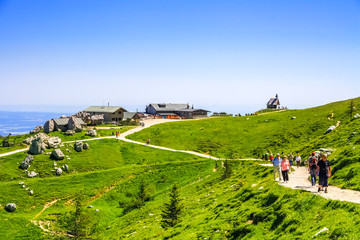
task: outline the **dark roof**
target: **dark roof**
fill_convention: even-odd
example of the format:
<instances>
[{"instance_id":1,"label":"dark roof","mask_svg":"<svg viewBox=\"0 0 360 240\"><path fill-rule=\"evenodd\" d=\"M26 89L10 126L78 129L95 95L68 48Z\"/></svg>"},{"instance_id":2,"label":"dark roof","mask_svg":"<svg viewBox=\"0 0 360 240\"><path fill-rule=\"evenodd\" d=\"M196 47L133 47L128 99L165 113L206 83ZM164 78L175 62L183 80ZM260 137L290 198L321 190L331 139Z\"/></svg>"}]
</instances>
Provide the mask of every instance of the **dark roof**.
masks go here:
<instances>
[{"instance_id":1,"label":"dark roof","mask_svg":"<svg viewBox=\"0 0 360 240\"><path fill-rule=\"evenodd\" d=\"M117 111L122 110L126 112L127 112L127 110L119 106L90 106L83 111L85 112L89 112L106 113L113 113Z\"/></svg>"},{"instance_id":2,"label":"dark roof","mask_svg":"<svg viewBox=\"0 0 360 240\"><path fill-rule=\"evenodd\" d=\"M270 106L280 105L279 99L277 98L272 98L268 101L267 105Z\"/></svg>"},{"instance_id":3,"label":"dark roof","mask_svg":"<svg viewBox=\"0 0 360 240\"><path fill-rule=\"evenodd\" d=\"M179 109L175 111L180 112L190 112L203 111L210 112L210 111L202 109Z\"/></svg>"},{"instance_id":4,"label":"dark roof","mask_svg":"<svg viewBox=\"0 0 360 240\"><path fill-rule=\"evenodd\" d=\"M59 118L57 119L53 119L56 125L59 126L67 125L69 121L69 118ZM76 118L76 117L74 118L76 122L77 123L81 125L86 125L81 118Z\"/></svg>"},{"instance_id":5,"label":"dark roof","mask_svg":"<svg viewBox=\"0 0 360 240\"><path fill-rule=\"evenodd\" d=\"M156 111L175 111L175 110L188 108L190 106L187 104L173 104L169 103L169 104L164 103L162 104L151 104L148 106L153 106Z\"/></svg>"}]
</instances>

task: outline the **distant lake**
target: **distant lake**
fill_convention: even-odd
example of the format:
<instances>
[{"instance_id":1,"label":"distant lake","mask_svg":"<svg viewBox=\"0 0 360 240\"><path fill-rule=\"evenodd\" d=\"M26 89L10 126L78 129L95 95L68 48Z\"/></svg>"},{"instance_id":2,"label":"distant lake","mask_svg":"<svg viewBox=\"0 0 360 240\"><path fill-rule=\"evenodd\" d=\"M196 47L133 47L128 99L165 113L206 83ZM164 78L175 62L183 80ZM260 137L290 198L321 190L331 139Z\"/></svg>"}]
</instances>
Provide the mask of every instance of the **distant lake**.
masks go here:
<instances>
[{"instance_id":1,"label":"distant lake","mask_svg":"<svg viewBox=\"0 0 360 240\"><path fill-rule=\"evenodd\" d=\"M6 136L10 133L13 135L19 134L23 134L27 133L39 125L43 125L48 120L54 118L58 118L62 115L72 115L68 113L41 112L18 112L0 111L0 136Z\"/></svg>"}]
</instances>

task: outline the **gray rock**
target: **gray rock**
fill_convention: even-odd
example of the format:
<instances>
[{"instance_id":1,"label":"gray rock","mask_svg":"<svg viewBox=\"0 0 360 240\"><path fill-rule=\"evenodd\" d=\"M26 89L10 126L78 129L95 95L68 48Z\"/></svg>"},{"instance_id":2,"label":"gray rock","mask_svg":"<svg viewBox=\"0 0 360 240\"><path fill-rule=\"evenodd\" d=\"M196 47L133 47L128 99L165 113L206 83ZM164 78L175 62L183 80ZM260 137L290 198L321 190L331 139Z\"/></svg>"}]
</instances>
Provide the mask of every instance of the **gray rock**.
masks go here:
<instances>
[{"instance_id":1,"label":"gray rock","mask_svg":"<svg viewBox=\"0 0 360 240\"><path fill-rule=\"evenodd\" d=\"M68 171L68 165L66 164L61 168L65 171Z\"/></svg>"},{"instance_id":2,"label":"gray rock","mask_svg":"<svg viewBox=\"0 0 360 240\"><path fill-rule=\"evenodd\" d=\"M76 141L74 145L74 149L78 152L81 152L83 149L83 142L78 140L79 141Z\"/></svg>"},{"instance_id":3,"label":"gray rock","mask_svg":"<svg viewBox=\"0 0 360 240\"><path fill-rule=\"evenodd\" d=\"M90 147L88 143L84 143L83 148L84 149L89 149Z\"/></svg>"},{"instance_id":4,"label":"gray rock","mask_svg":"<svg viewBox=\"0 0 360 240\"><path fill-rule=\"evenodd\" d=\"M95 209L95 211L99 211L99 209Z\"/></svg>"},{"instance_id":5,"label":"gray rock","mask_svg":"<svg viewBox=\"0 0 360 240\"><path fill-rule=\"evenodd\" d=\"M356 135L357 133L358 132L353 132L349 135Z\"/></svg>"},{"instance_id":6,"label":"gray rock","mask_svg":"<svg viewBox=\"0 0 360 240\"><path fill-rule=\"evenodd\" d=\"M39 174L33 171L30 172L28 172L27 177L30 178L31 178L35 177Z\"/></svg>"},{"instance_id":7,"label":"gray rock","mask_svg":"<svg viewBox=\"0 0 360 240\"><path fill-rule=\"evenodd\" d=\"M54 161L53 166L57 166L57 163L55 162Z\"/></svg>"},{"instance_id":8,"label":"gray rock","mask_svg":"<svg viewBox=\"0 0 360 240\"><path fill-rule=\"evenodd\" d=\"M356 118L360 118L360 114L357 114L353 117Z\"/></svg>"},{"instance_id":9,"label":"gray rock","mask_svg":"<svg viewBox=\"0 0 360 240\"><path fill-rule=\"evenodd\" d=\"M54 149L51 154L51 156L57 160L62 160L66 157L65 156L61 150L59 149Z\"/></svg>"},{"instance_id":10,"label":"gray rock","mask_svg":"<svg viewBox=\"0 0 360 240\"><path fill-rule=\"evenodd\" d=\"M39 135L38 137L37 137L33 140L32 141L31 145L29 149L29 152L35 155L41 154L45 152L46 146L43 140Z\"/></svg>"},{"instance_id":11,"label":"gray rock","mask_svg":"<svg viewBox=\"0 0 360 240\"><path fill-rule=\"evenodd\" d=\"M71 116L68 122L68 128L69 130L73 130L77 132L81 132L82 131L82 127L78 122L76 117L72 116Z\"/></svg>"},{"instance_id":12,"label":"gray rock","mask_svg":"<svg viewBox=\"0 0 360 240\"><path fill-rule=\"evenodd\" d=\"M34 159L35 158L31 155L27 155L25 159L22 162L19 167L21 169L25 170L29 168L31 164Z\"/></svg>"},{"instance_id":13,"label":"gray rock","mask_svg":"<svg viewBox=\"0 0 360 240\"><path fill-rule=\"evenodd\" d=\"M47 133L53 132L55 128L55 125L53 120L48 120L44 125L44 132Z\"/></svg>"},{"instance_id":14,"label":"gray rock","mask_svg":"<svg viewBox=\"0 0 360 240\"><path fill-rule=\"evenodd\" d=\"M14 203L9 203L5 206L5 210L9 212L14 212L16 209L16 204Z\"/></svg>"},{"instance_id":15,"label":"gray rock","mask_svg":"<svg viewBox=\"0 0 360 240\"><path fill-rule=\"evenodd\" d=\"M97 133L95 129L88 129L85 135L89 136L94 137L98 134Z\"/></svg>"},{"instance_id":16,"label":"gray rock","mask_svg":"<svg viewBox=\"0 0 360 240\"><path fill-rule=\"evenodd\" d=\"M75 131L73 130L68 130L63 134L66 135L74 135L75 133Z\"/></svg>"},{"instance_id":17,"label":"gray rock","mask_svg":"<svg viewBox=\"0 0 360 240\"><path fill-rule=\"evenodd\" d=\"M92 207L94 206L90 205L86 208L94 208Z\"/></svg>"},{"instance_id":18,"label":"gray rock","mask_svg":"<svg viewBox=\"0 0 360 240\"><path fill-rule=\"evenodd\" d=\"M24 184L24 182L20 182L17 184L22 185Z\"/></svg>"},{"instance_id":19,"label":"gray rock","mask_svg":"<svg viewBox=\"0 0 360 240\"><path fill-rule=\"evenodd\" d=\"M48 146L46 147L51 148L56 148L60 145L61 141L62 140L58 137L50 137L47 142L49 144L47 144Z\"/></svg>"},{"instance_id":20,"label":"gray rock","mask_svg":"<svg viewBox=\"0 0 360 240\"><path fill-rule=\"evenodd\" d=\"M32 131L31 129L30 134L39 133L42 129L43 131L43 126L42 125L38 125L40 126L36 126Z\"/></svg>"},{"instance_id":21,"label":"gray rock","mask_svg":"<svg viewBox=\"0 0 360 240\"><path fill-rule=\"evenodd\" d=\"M332 131L336 129L336 126L332 125L334 126L330 126L326 131L326 134L331 132Z\"/></svg>"},{"instance_id":22,"label":"gray rock","mask_svg":"<svg viewBox=\"0 0 360 240\"><path fill-rule=\"evenodd\" d=\"M56 175L59 176L63 173L62 172L61 168L57 168L56 171Z\"/></svg>"},{"instance_id":23,"label":"gray rock","mask_svg":"<svg viewBox=\"0 0 360 240\"><path fill-rule=\"evenodd\" d=\"M30 196L33 196L33 190L30 190L29 193Z\"/></svg>"},{"instance_id":24,"label":"gray rock","mask_svg":"<svg viewBox=\"0 0 360 240\"><path fill-rule=\"evenodd\" d=\"M293 120L297 118L294 116L290 119Z\"/></svg>"}]
</instances>

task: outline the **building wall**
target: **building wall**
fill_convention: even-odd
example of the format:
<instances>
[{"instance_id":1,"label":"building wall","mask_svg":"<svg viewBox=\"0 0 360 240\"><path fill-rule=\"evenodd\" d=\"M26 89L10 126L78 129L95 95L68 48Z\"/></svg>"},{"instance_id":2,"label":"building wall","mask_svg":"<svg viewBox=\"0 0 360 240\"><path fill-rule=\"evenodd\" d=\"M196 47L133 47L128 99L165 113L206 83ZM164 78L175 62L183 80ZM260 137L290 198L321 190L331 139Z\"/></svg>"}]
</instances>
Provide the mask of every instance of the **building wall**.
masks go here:
<instances>
[{"instance_id":1,"label":"building wall","mask_svg":"<svg viewBox=\"0 0 360 240\"><path fill-rule=\"evenodd\" d=\"M57 125L55 122L55 129L56 131L60 130L64 132L67 130L67 125Z\"/></svg>"},{"instance_id":2,"label":"building wall","mask_svg":"<svg viewBox=\"0 0 360 240\"><path fill-rule=\"evenodd\" d=\"M157 113L157 112L154 107L150 104L151 105L148 105L146 109L146 113L149 114L156 115Z\"/></svg>"},{"instance_id":3,"label":"building wall","mask_svg":"<svg viewBox=\"0 0 360 240\"><path fill-rule=\"evenodd\" d=\"M91 116L96 115L104 115L104 123L110 123L114 121L118 122L123 120L124 116L124 112L123 110L119 110L114 113L110 113L94 112L89 112Z\"/></svg>"}]
</instances>

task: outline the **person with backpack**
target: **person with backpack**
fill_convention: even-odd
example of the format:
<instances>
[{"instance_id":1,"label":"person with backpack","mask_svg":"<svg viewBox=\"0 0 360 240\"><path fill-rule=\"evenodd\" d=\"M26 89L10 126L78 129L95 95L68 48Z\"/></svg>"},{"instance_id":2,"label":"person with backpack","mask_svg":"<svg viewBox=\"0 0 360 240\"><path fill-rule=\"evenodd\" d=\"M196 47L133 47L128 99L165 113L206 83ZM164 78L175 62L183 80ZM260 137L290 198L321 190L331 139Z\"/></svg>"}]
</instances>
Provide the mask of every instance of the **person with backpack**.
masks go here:
<instances>
[{"instance_id":1,"label":"person with backpack","mask_svg":"<svg viewBox=\"0 0 360 240\"><path fill-rule=\"evenodd\" d=\"M321 158L323 158L317 164L317 172L319 176L319 185L318 192L320 192L321 188L324 187L325 187L325 193L327 193L328 183L328 178L331 177L331 172L330 163L328 159L327 161L327 155L325 154L323 154Z\"/></svg>"},{"instance_id":2,"label":"person with backpack","mask_svg":"<svg viewBox=\"0 0 360 240\"><path fill-rule=\"evenodd\" d=\"M147 141L147 145L151 144L150 143L150 138L148 138Z\"/></svg>"},{"instance_id":3,"label":"person with backpack","mask_svg":"<svg viewBox=\"0 0 360 240\"><path fill-rule=\"evenodd\" d=\"M291 166L293 166L293 160L294 158L292 153L290 153L288 158L289 158L290 167Z\"/></svg>"},{"instance_id":4,"label":"person with backpack","mask_svg":"<svg viewBox=\"0 0 360 240\"><path fill-rule=\"evenodd\" d=\"M317 168L317 160L315 156L315 152L313 152L309 158L308 163L308 170L310 174L311 178L311 182L312 186L315 186L316 184Z\"/></svg>"},{"instance_id":5,"label":"person with backpack","mask_svg":"<svg viewBox=\"0 0 360 240\"><path fill-rule=\"evenodd\" d=\"M298 169L301 163L301 158L299 153L298 153L295 159L297 164L297 167Z\"/></svg>"},{"instance_id":6,"label":"person with backpack","mask_svg":"<svg viewBox=\"0 0 360 240\"><path fill-rule=\"evenodd\" d=\"M281 162L281 166L282 174L284 182L288 182L289 181L289 177L288 175L290 168L290 164L288 159L287 161L287 156L284 156L282 161Z\"/></svg>"},{"instance_id":7,"label":"person with backpack","mask_svg":"<svg viewBox=\"0 0 360 240\"><path fill-rule=\"evenodd\" d=\"M276 178L276 173L278 173L279 178L279 182L281 181L281 177L280 168L282 159L281 158L279 152L277 155L272 161L274 168L274 182Z\"/></svg>"}]
</instances>

